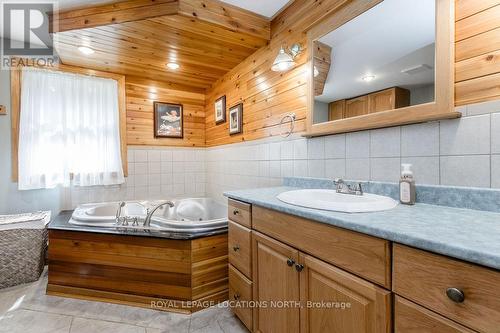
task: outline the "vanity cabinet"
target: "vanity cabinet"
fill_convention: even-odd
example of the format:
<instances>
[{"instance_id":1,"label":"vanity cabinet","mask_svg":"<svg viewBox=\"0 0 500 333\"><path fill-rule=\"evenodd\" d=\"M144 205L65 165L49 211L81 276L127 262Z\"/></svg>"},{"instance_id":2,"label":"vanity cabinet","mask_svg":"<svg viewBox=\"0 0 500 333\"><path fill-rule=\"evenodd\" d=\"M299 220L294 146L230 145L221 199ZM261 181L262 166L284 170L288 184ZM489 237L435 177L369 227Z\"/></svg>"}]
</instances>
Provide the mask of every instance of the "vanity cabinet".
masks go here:
<instances>
[{"instance_id":1,"label":"vanity cabinet","mask_svg":"<svg viewBox=\"0 0 500 333\"><path fill-rule=\"evenodd\" d=\"M424 332L429 333L472 333L475 332L427 309L396 295L395 300L394 316L395 326L395 332L402 333L420 333Z\"/></svg>"},{"instance_id":2,"label":"vanity cabinet","mask_svg":"<svg viewBox=\"0 0 500 333\"><path fill-rule=\"evenodd\" d=\"M475 332L500 333L500 275L499 271L399 244L386 240L258 206L231 201L229 205L231 222L229 228L229 293L235 313L250 331L266 333L310 332L375 333L383 332L410 333L470 333ZM248 213L236 214L240 222L234 221L231 216L233 209L243 209ZM236 306L238 300L252 300L255 306ZM239 248L236 254L230 254L236 244Z\"/></svg>"},{"instance_id":3,"label":"vanity cabinet","mask_svg":"<svg viewBox=\"0 0 500 333\"><path fill-rule=\"evenodd\" d=\"M307 254L299 253L299 263L304 267L299 275L301 307L301 327L300 332L325 332L365 333L391 332L391 292L382 288Z\"/></svg>"},{"instance_id":4,"label":"vanity cabinet","mask_svg":"<svg viewBox=\"0 0 500 333\"><path fill-rule=\"evenodd\" d=\"M247 228L229 220L228 230L229 258L229 262L244 275L248 278L251 278L251 231Z\"/></svg>"},{"instance_id":5,"label":"vanity cabinet","mask_svg":"<svg viewBox=\"0 0 500 333\"><path fill-rule=\"evenodd\" d=\"M500 272L443 256L401 245L394 244L393 284L393 291L397 294L463 325L481 332L500 332Z\"/></svg>"},{"instance_id":6,"label":"vanity cabinet","mask_svg":"<svg viewBox=\"0 0 500 333\"><path fill-rule=\"evenodd\" d=\"M229 204L229 261L230 265L229 272L230 299L234 312L249 329L254 332L391 332L391 292L382 287L390 288L390 247L388 241L311 221L256 206L247 207L251 221L243 221L248 228L234 221L232 211L237 207L241 208L240 203L231 200ZM235 301L246 299L248 285L252 285L252 300L259 306L253 307L251 314ZM241 248L245 246L248 232L251 233L251 254ZM245 275L247 269L241 262L251 262L251 278ZM233 254L235 246L239 247L238 254ZM246 253L246 259L241 258L242 253ZM250 315L254 319L249 322Z\"/></svg>"},{"instance_id":7,"label":"vanity cabinet","mask_svg":"<svg viewBox=\"0 0 500 333\"><path fill-rule=\"evenodd\" d=\"M254 267L253 273L254 289L254 299L260 304L266 304L266 307L257 307L254 311L254 327L256 332L340 332L351 333L370 332L390 332L390 311L391 305L390 292L300 251L276 240L255 231L252 231Z\"/></svg>"},{"instance_id":8,"label":"vanity cabinet","mask_svg":"<svg viewBox=\"0 0 500 333\"><path fill-rule=\"evenodd\" d=\"M229 270L229 304L235 314L250 331L252 331L253 325L253 310L249 304L253 299L252 263L251 226L251 205L234 200L229 199L228 202L228 248Z\"/></svg>"},{"instance_id":9,"label":"vanity cabinet","mask_svg":"<svg viewBox=\"0 0 500 333\"><path fill-rule=\"evenodd\" d=\"M254 332L299 332L299 324L300 312L299 303L300 299L299 290L299 272L294 265L299 263L299 252L295 249L280 242L257 232L252 232L253 242L253 263L254 299L261 306L254 308Z\"/></svg>"},{"instance_id":10,"label":"vanity cabinet","mask_svg":"<svg viewBox=\"0 0 500 333\"><path fill-rule=\"evenodd\" d=\"M233 266L229 264L229 299L234 306L232 308L237 317L239 317L243 324L250 329L252 328L252 323L253 319L252 312L252 308L247 305L252 301L252 281L245 276ZM235 303L239 302L239 304Z\"/></svg>"}]
</instances>

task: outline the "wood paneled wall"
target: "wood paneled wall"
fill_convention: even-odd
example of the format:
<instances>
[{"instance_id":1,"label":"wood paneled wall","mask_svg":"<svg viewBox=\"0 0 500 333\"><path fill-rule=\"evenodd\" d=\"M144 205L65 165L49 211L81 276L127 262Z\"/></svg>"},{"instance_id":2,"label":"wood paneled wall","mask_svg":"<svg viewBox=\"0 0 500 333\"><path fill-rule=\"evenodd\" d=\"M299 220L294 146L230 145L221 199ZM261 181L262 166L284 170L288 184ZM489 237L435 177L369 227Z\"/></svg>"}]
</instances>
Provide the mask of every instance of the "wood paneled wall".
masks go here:
<instances>
[{"instance_id":1,"label":"wood paneled wall","mask_svg":"<svg viewBox=\"0 0 500 333\"><path fill-rule=\"evenodd\" d=\"M170 146L184 146L201 147L205 146L205 97L204 90L200 89L180 90L175 86L170 86L162 82L136 77L126 77L127 143L129 145ZM184 136L182 139L170 138L154 138L153 101L181 104L183 105L184 118Z\"/></svg>"},{"instance_id":2,"label":"wood paneled wall","mask_svg":"<svg viewBox=\"0 0 500 333\"><path fill-rule=\"evenodd\" d=\"M500 98L500 0L456 0L456 63L455 70L456 74L455 81L456 104L461 105Z\"/></svg>"},{"instance_id":3,"label":"wood paneled wall","mask_svg":"<svg viewBox=\"0 0 500 333\"><path fill-rule=\"evenodd\" d=\"M296 68L286 73L276 73L269 69L282 44L290 45L299 42L306 46L305 31L328 14L346 4L348 0L328 0L320 1L296 0L271 22L271 40L268 46L263 47L221 78L207 91L206 102L206 145L211 146L256 139L280 134L279 123L284 113L293 112L297 114L296 132L305 131L306 89L306 72L305 65L307 49L298 57ZM500 22L500 0L456 0L456 104L460 105L500 98ZM230 136L228 132L228 122L215 126L213 104L215 99L225 94L228 108L242 101L244 105L243 115L243 134Z\"/></svg>"}]
</instances>

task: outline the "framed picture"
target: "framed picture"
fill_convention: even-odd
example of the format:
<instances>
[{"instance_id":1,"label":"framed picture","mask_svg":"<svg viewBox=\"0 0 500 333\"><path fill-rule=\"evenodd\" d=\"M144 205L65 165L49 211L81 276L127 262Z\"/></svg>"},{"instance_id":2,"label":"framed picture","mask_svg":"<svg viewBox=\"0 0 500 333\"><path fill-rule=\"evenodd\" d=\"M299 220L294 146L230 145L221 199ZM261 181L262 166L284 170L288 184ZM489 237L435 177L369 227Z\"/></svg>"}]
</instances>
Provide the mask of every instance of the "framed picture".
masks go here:
<instances>
[{"instance_id":1,"label":"framed picture","mask_svg":"<svg viewBox=\"0 0 500 333\"><path fill-rule=\"evenodd\" d=\"M229 131L230 135L237 134L242 132L242 128L243 122L242 123L243 111L243 104L241 103L234 106L229 109Z\"/></svg>"},{"instance_id":2,"label":"framed picture","mask_svg":"<svg viewBox=\"0 0 500 333\"><path fill-rule=\"evenodd\" d=\"M224 95L216 100L214 104L215 119L215 123L217 124L224 123L226 120L226 96Z\"/></svg>"},{"instance_id":3,"label":"framed picture","mask_svg":"<svg viewBox=\"0 0 500 333\"><path fill-rule=\"evenodd\" d=\"M164 103L160 102L154 102L154 134L155 138L183 138L183 108L181 104Z\"/></svg>"}]
</instances>

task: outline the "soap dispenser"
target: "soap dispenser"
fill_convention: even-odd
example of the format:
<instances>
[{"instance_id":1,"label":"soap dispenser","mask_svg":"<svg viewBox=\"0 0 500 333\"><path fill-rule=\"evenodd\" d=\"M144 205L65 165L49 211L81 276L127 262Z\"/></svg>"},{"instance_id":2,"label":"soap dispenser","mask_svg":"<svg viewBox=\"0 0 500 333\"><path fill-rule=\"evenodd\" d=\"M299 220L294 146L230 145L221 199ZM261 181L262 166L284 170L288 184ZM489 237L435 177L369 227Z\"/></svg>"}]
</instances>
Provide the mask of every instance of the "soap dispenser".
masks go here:
<instances>
[{"instance_id":1,"label":"soap dispenser","mask_svg":"<svg viewBox=\"0 0 500 333\"><path fill-rule=\"evenodd\" d=\"M416 201L416 192L415 181L413 176L413 172L411 170L411 164L402 164L402 167L400 183L400 202L404 204L410 205L414 205Z\"/></svg>"}]
</instances>

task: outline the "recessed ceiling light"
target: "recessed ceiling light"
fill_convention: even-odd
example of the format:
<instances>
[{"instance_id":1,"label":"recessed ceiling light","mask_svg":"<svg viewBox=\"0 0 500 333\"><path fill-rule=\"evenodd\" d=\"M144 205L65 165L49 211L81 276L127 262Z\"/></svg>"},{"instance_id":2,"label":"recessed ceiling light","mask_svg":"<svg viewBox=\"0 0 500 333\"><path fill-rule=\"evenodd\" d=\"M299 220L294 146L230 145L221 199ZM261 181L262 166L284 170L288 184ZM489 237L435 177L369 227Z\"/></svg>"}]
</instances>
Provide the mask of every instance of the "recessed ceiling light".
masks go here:
<instances>
[{"instance_id":1,"label":"recessed ceiling light","mask_svg":"<svg viewBox=\"0 0 500 333\"><path fill-rule=\"evenodd\" d=\"M91 48L86 46L81 46L77 48L79 49L78 50L82 53L86 55L90 55L96 52Z\"/></svg>"},{"instance_id":2,"label":"recessed ceiling light","mask_svg":"<svg viewBox=\"0 0 500 333\"><path fill-rule=\"evenodd\" d=\"M369 82L374 80L375 78L375 76L373 75L367 75L363 77L362 76L362 80L366 82Z\"/></svg>"},{"instance_id":3,"label":"recessed ceiling light","mask_svg":"<svg viewBox=\"0 0 500 333\"><path fill-rule=\"evenodd\" d=\"M171 62L169 63L167 63L167 67L173 70L175 70L179 68L180 67L179 64Z\"/></svg>"}]
</instances>

